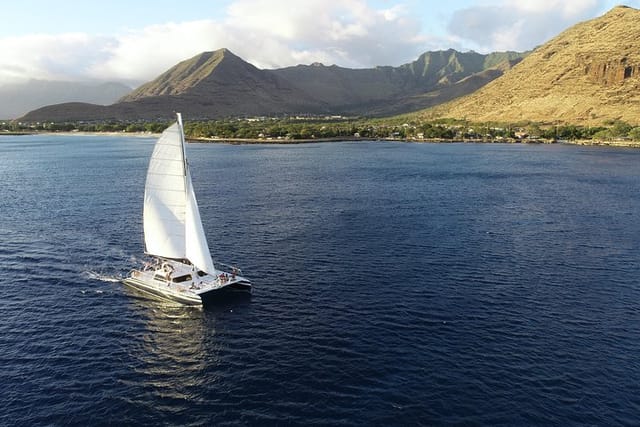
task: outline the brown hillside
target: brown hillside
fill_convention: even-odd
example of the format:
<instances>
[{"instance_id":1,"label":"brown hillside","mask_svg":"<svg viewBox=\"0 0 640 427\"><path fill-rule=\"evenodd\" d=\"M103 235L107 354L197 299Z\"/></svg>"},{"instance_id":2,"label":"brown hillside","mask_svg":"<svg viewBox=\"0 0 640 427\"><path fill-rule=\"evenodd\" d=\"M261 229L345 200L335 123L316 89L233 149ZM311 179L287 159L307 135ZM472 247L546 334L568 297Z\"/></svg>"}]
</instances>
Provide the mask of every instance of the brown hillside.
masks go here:
<instances>
[{"instance_id":1,"label":"brown hillside","mask_svg":"<svg viewBox=\"0 0 640 427\"><path fill-rule=\"evenodd\" d=\"M640 11L629 7L618 6L599 18L578 24L538 48L511 70L471 95L419 114L425 118L442 117L465 118L474 121L520 121L529 120L541 122L599 124L606 120L620 119L632 123L640 123Z\"/></svg>"}]
</instances>

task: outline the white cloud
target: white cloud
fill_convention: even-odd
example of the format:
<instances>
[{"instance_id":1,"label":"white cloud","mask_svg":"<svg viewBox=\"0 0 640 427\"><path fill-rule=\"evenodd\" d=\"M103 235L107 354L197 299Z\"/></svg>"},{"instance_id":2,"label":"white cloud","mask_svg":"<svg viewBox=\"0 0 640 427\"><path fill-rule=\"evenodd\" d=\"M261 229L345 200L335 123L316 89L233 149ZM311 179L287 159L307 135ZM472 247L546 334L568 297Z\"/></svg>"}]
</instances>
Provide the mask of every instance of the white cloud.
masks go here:
<instances>
[{"instance_id":1,"label":"white cloud","mask_svg":"<svg viewBox=\"0 0 640 427\"><path fill-rule=\"evenodd\" d=\"M246 41L255 45L256 49L245 57L254 57L254 63L272 67L295 64L297 60L309 58L309 54L317 55L310 61L334 63L345 66L359 67L377 65L398 65L398 61L406 61L424 50L424 41L420 36L420 24L398 5L387 9L374 9L363 0L344 0L340 2L328 2L324 0L307 0L294 7L289 0L237 0L228 9L227 26L242 34ZM266 50L260 49L264 45Z\"/></svg>"},{"instance_id":2,"label":"white cloud","mask_svg":"<svg viewBox=\"0 0 640 427\"><path fill-rule=\"evenodd\" d=\"M379 65L398 65L412 60L427 50L454 48L462 50L470 48L483 52L499 50L523 50L532 48L580 20L587 19L601 12L606 0L486 0L456 11L448 27L450 33L445 36L426 36L414 8L424 7L424 3L410 0L390 0L374 3L368 0L305 0L294 5L288 0L233 0L221 15L215 18L184 22L169 22L97 36L84 33L40 34L0 39L0 84L22 81L31 78L61 80L115 80L134 85L150 80L178 62L201 52L225 47L259 68L274 68L304 63L319 62L357 68Z\"/></svg>"},{"instance_id":3,"label":"white cloud","mask_svg":"<svg viewBox=\"0 0 640 427\"><path fill-rule=\"evenodd\" d=\"M549 0L545 1L531 0L502 0L486 5L470 7L456 11L448 27L451 33L468 44L474 45L477 50L485 52L503 50L517 50L521 51L531 49L547 41L564 30L578 22L594 16L602 10L605 0Z\"/></svg>"},{"instance_id":4,"label":"white cloud","mask_svg":"<svg viewBox=\"0 0 640 427\"><path fill-rule=\"evenodd\" d=\"M529 13L544 14L548 13L553 15L560 14L564 17L570 19L575 16L579 16L594 9L602 3L596 0L548 0L544 1L536 0L506 0L503 5L505 6Z\"/></svg>"},{"instance_id":5,"label":"white cloud","mask_svg":"<svg viewBox=\"0 0 640 427\"><path fill-rule=\"evenodd\" d=\"M80 33L68 33L59 35L34 34L22 37L12 37L0 39L0 82L9 83L23 81L30 78L41 79L74 79L86 76L89 66L104 59L99 47L109 43L108 39L100 37L93 37Z\"/></svg>"},{"instance_id":6,"label":"white cloud","mask_svg":"<svg viewBox=\"0 0 640 427\"><path fill-rule=\"evenodd\" d=\"M319 61L324 63L352 67L368 67L376 65L397 65L411 60L430 47L434 40L422 37L420 24L400 5L393 5L387 8L374 8L364 0L345 0L338 2L328 2L324 0L307 0L293 7L289 0L236 0L228 6L223 18L185 22L165 23L103 36L94 36L82 33L49 35L36 35L0 39L0 84L33 78L67 80L97 79L104 80L116 80L135 85L153 78L174 64L201 52L226 47L244 59L261 68L273 68Z\"/></svg>"},{"instance_id":7,"label":"white cloud","mask_svg":"<svg viewBox=\"0 0 640 427\"><path fill-rule=\"evenodd\" d=\"M94 63L89 69L89 77L104 79L114 79L126 81L143 81L154 77L174 65L179 61L195 55L201 52L218 48L211 41L220 40L223 36L215 22L203 20L183 23L171 23L150 26L140 30L127 32L116 37L114 43L104 46L105 60Z\"/></svg>"}]
</instances>

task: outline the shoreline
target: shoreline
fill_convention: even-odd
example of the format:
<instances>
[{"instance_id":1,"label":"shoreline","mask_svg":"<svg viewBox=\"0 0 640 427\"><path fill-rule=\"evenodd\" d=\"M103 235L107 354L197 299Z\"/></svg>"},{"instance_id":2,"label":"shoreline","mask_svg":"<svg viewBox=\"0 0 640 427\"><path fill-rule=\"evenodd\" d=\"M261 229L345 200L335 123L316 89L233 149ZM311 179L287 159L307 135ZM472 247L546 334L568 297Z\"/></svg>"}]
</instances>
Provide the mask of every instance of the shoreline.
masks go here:
<instances>
[{"instance_id":1,"label":"shoreline","mask_svg":"<svg viewBox=\"0 0 640 427\"><path fill-rule=\"evenodd\" d=\"M436 143L441 144L456 143L499 144L525 144L529 145L546 144L564 144L590 146L600 146L636 148L640 148L640 141L616 141L582 140L563 140L553 141L536 139L532 140L500 139L453 139L431 138L415 139L417 138L377 138L355 137L337 137L305 139L230 138L200 138L188 137L186 139L188 143L215 143L235 145L249 144L287 144L291 145L300 144L308 144L329 142L362 141L370 141L414 143Z\"/></svg>"},{"instance_id":2,"label":"shoreline","mask_svg":"<svg viewBox=\"0 0 640 427\"><path fill-rule=\"evenodd\" d=\"M162 133L140 132L98 132L76 131L61 131L57 132L43 131L30 131L28 132L0 132L0 136L6 135L7 136L18 136L41 135L51 135L74 136L110 136L116 137L127 136L145 138L158 138Z\"/></svg>"},{"instance_id":3,"label":"shoreline","mask_svg":"<svg viewBox=\"0 0 640 427\"><path fill-rule=\"evenodd\" d=\"M251 144L299 144L314 143L331 142L354 141L370 141L381 140L376 138L366 139L368 138L345 137L309 138L311 139L295 139L259 138L226 138L186 137L186 141L190 143L222 143L234 145Z\"/></svg>"},{"instance_id":4,"label":"shoreline","mask_svg":"<svg viewBox=\"0 0 640 427\"><path fill-rule=\"evenodd\" d=\"M622 140L611 141L591 140L563 140L553 141L536 139L532 140L502 139L475 139L409 138L398 138L334 137L301 139L271 138L254 138L186 137L186 143L214 143L236 145L267 144L279 144L290 145L335 142L380 141L414 143L469 143L492 144L563 144L587 146L599 146L629 148L640 148L640 141ZM0 136L56 135L69 136L98 136L119 137L126 136L140 138L157 138L162 134L147 132L97 132L75 131L47 132L37 131L27 132L11 131L9 132L0 132Z\"/></svg>"},{"instance_id":5,"label":"shoreline","mask_svg":"<svg viewBox=\"0 0 640 427\"><path fill-rule=\"evenodd\" d=\"M562 142L566 144L588 146L604 146L613 147L640 148L640 141L615 141L581 140L568 140Z\"/></svg>"}]
</instances>

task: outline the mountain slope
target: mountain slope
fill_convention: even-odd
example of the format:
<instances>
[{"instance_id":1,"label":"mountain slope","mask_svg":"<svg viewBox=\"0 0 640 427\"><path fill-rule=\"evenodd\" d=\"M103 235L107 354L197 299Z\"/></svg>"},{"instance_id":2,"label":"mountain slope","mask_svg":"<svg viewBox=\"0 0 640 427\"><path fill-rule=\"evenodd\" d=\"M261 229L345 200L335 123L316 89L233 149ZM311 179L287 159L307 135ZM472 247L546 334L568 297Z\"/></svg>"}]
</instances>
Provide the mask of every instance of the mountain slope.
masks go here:
<instances>
[{"instance_id":1,"label":"mountain slope","mask_svg":"<svg viewBox=\"0 0 640 427\"><path fill-rule=\"evenodd\" d=\"M457 82L471 75L483 72L490 69L498 69L505 63L512 61L518 61L523 58L526 54L515 52L497 52L486 55L471 51L463 53L450 49L445 51L427 52L423 54L415 61L411 63L403 65L402 68L410 72L419 83L424 87L440 85L441 86Z\"/></svg>"},{"instance_id":2,"label":"mountain slope","mask_svg":"<svg viewBox=\"0 0 640 427\"><path fill-rule=\"evenodd\" d=\"M380 116L397 114L401 114L407 111L415 111L426 108L436 106L441 104L474 92L485 85L503 74L503 70L495 68L480 73L476 73L461 80L451 85L441 87L431 91L401 98L395 102L386 102L382 104L380 110L371 109L371 115Z\"/></svg>"},{"instance_id":3,"label":"mountain slope","mask_svg":"<svg viewBox=\"0 0 640 427\"><path fill-rule=\"evenodd\" d=\"M321 64L301 65L271 71L309 94L314 98L332 106L335 112L382 115L405 112L450 100L451 96L441 96L442 93L465 95L478 88L458 84L470 76L477 76L476 81L485 84L502 74L503 69L510 67L509 60L518 61L527 53L507 52L485 55L474 52L460 52L450 49L445 51L425 52L416 61L397 67L377 67L369 69L349 69L336 66L325 66ZM430 93L432 103L415 102ZM456 91L440 91L448 87L456 87ZM490 68L493 72L487 73Z\"/></svg>"},{"instance_id":4,"label":"mountain slope","mask_svg":"<svg viewBox=\"0 0 640 427\"><path fill-rule=\"evenodd\" d=\"M640 11L629 7L617 6L601 17L575 25L535 50L514 68L471 95L422 113L422 117L453 117L479 121L516 121L529 120L543 122L594 123L619 119L637 124L640 119L640 19Z\"/></svg>"}]
</instances>

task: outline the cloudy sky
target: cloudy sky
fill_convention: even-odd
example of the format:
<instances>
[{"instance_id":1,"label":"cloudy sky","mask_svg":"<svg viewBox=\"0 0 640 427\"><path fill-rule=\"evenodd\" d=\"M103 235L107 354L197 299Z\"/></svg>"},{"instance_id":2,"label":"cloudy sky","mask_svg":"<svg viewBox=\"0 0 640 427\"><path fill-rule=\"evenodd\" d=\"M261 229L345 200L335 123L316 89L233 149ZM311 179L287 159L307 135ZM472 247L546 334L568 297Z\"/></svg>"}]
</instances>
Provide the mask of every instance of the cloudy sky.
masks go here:
<instances>
[{"instance_id":1,"label":"cloudy sky","mask_svg":"<svg viewBox=\"0 0 640 427\"><path fill-rule=\"evenodd\" d=\"M620 2L613 0L458 0L432 1L408 0L178 0L85 0L81 2L76 0L8 0L1 7L0 46L0 85L29 79L118 81L134 86L155 77L177 62L202 52L225 47L260 68L272 68L316 62L358 68L379 65L398 65L412 61L425 51L450 48L483 52L532 49L577 22L599 16ZM627 5L640 9L640 0L627 0Z\"/></svg>"}]
</instances>

